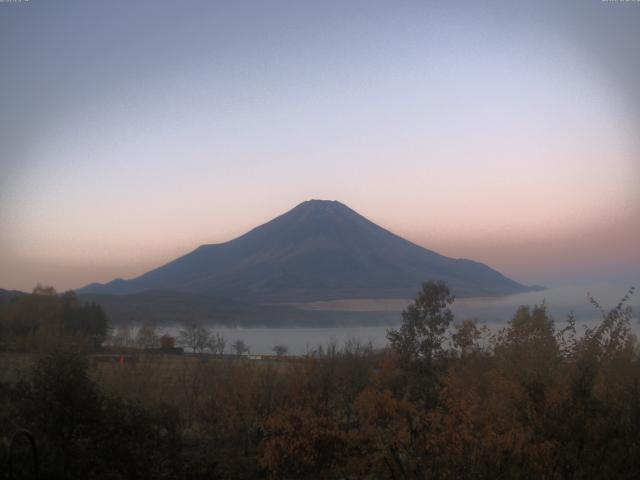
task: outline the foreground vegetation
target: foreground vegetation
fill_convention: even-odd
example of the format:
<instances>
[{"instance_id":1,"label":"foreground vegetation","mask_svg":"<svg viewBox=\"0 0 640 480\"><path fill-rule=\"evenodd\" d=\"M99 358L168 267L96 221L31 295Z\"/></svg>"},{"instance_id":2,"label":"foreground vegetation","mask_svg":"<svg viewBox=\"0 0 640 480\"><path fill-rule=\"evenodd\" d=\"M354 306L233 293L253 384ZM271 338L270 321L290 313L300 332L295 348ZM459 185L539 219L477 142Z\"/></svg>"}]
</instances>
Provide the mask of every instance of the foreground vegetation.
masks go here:
<instances>
[{"instance_id":1,"label":"foreground vegetation","mask_svg":"<svg viewBox=\"0 0 640 480\"><path fill-rule=\"evenodd\" d=\"M603 314L599 325L578 334L573 317L557 327L544 306L520 307L504 330L492 334L469 320L456 323L449 308L454 299L445 285L430 281L403 314L402 327L389 333L390 348L380 352L356 343L290 362L258 362L177 356L141 355L137 364L95 363L87 354L95 344L95 329L83 336L93 341L64 341L41 351L31 366L0 386L0 431L6 443L12 433L24 427L33 433L39 447L43 478L176 478L180 479L233 478L333 479L520 478L574 479L583 478L636 478L640 468L640 351L630 328L632 314L625 297L616 308Z\"/></svg>"}]
</instances>

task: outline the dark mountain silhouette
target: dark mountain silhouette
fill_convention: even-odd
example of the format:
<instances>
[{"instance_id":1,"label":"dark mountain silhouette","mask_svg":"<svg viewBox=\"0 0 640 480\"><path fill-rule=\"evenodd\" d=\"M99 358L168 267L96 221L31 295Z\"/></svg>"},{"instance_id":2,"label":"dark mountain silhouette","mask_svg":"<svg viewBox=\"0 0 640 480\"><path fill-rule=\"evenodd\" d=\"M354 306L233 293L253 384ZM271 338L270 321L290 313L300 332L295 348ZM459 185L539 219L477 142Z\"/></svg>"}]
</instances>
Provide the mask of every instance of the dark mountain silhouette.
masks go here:
<instances>
[{"instance_id":1,"label":"dark mountain silhouette","mask_svg":"<svg viewBox=\"0 0 640 480\"><path fill-rule=\"evenodd\" d=\"M0 288L0 303L7 302L17 297L27 295L27 293L15 290L7 290Z\"/></svg>"},{"instance_id":2,"label":"dark mountain silhouette","mask_svg":"<svg viewBox=\"0 0 640 480\"><path fill-rule=\"evenodd\" d=\"M484 264L465 259L454 259L443 256L412 243L378 226L339 202L311 200L229 242L202 246L171 262L131 280L118 279L106 284L91 284L78 291L84 294L131 294L149 291L166 291L216 295L231 299L260 303L293 302L347 298L412 298L422 282L431 279L445 280L458 296L492 296L526 291L536 287L525 287Z\"/></svg>"}]
</instances>

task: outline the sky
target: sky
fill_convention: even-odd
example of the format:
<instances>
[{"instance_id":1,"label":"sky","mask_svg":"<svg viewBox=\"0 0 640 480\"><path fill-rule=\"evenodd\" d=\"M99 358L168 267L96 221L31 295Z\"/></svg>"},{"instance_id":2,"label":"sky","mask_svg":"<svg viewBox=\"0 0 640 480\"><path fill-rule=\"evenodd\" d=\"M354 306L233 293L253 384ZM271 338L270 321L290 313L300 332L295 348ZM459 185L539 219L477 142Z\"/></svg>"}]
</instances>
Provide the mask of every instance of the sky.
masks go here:
<instances>
[{"instance_id":1,"label":"sky","mask_svg":"<svg viewBox=\"0 0 640 480\"><path fill-rule=\"evenodd\" d=\"M86 1L0 1L0 288L30 290L38 281L63 290L118 277L131 278L204 244L227 241L311 198L339 200L382 226L418 244L448 256L478 260L525 284L555 285L599 281L640 282L640 27L640 3L595 0L515 2L346 1Z\"/></svg>"}]
</instances>

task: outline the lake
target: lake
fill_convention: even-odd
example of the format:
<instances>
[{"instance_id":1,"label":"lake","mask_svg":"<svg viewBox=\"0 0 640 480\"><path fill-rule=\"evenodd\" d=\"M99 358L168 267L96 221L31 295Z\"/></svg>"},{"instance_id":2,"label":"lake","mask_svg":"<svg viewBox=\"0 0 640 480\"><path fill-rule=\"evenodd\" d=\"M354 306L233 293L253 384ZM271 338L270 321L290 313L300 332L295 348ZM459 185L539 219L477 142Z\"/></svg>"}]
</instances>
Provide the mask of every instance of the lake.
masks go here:
<instances>
[{"instance_id":1,"label":"lake","mask_svg":"<svg viewBox=\"0 0 640 480\"><path fill-rule=\"evenodd\" d=\"M236 340L241 339L250 347L253 354L270 354L274 345L286 345L290 354L299 355L313 351L319 345L325 346L331 343L336 343L341 347L346 341L355 340L370 342L376 347L384 347L386 343L386 333L388 329L397 327L401 320L401 311L412 300L377 300L355 299L297 304L303 308L319 310L346 311L396 312L398 320L395 325L381 326L352 326L321 328L229 328L210 326L225 337L228 346ZM571 312L575 314L579 330L592 326L600 319L599 314L589 301L587 293L591 294L605 310L615 307L627 290L625 286L605 284L598 285L554 287L543 291L531 292L502 297L484 298L466 298L456 300L452 309L457 320L474 319L495 331L505 326L520 305L533 305L545 302L557 325L561 324ZM640 310L640 292L636 292L628 304L632 306L634 311L633 329L636 335L640 334L639 314ZM173 334L177 332L177 327L167 329Z\"/></svg>"}]
</instances>

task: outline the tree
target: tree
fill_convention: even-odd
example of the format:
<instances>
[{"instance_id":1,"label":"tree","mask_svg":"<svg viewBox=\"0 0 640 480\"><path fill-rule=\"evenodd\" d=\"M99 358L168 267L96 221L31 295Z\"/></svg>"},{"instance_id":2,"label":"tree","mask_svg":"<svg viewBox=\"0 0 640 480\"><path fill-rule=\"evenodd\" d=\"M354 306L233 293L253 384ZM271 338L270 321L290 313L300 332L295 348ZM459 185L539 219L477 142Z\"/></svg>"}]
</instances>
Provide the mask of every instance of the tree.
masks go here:
<instances>
[{"instance_id":1,"label":"tree","mask_svg":"<svg viewBox=\"0 0 640 480\"><path fill-rule=\"evenodd\" d=\"M134 340L132 330L129 325L120 325L116 330L111 337L110 341L113 346L120 347L130 347L134 345Z\"/></svg>"},{"instance_id":2,"label":"tree","mask_svg":"<svg viewBox=\"0 0 640 480\"><path fill-rule=\"evenodd\" d=\"M332 419L309 408L285 407L267 418L264 423L264 428L267 434L260 448L260 465L272 473L272 478L302 479L307 478L346 478L337 474L346 456L347 441L346 436L340 429L336 422Z\"/></svg>"},{"instance_id":3,"label":"tree","mask_svg":"<svg viewBox=\"0 0 640 480\"><path fill-rule=\"evenodd\" d=\"M100 306L94 303L81 303L73 291L57 294L54 288L38 285L30 295L20 295L12 298L2 306L0 314L4 328L4 336L18 348L36 348L44 351L57 349L60 345L73 345L98 349L105 340L108 330L108 318Z\"/></svg>"},{"instance_id":4,"label":"tree","mask_svg":"<svg viewBox=\"0 0 640 480\"><path fill-rule=\"evenodd\" d=\"M146 408L134 401L105 395L90 377L86 358L77 351L68 349L55 351L36 361L28 375L21 379L10 393L17 410L18 424L32 431L37 440L42 469L42 478L87 479L156 478L185 478L182 474L181 441L179 437L179 416L176 408L164 406Z\"/></svg>"},{"instance_id":5,"label":"tree","mask_svg":"<svg viewBox=\"0 0 640 480\"><path fill-rule=\"evenodd\" d=\"M242 339L238 339L233 343L231 345L232 349L236 352L236 355L242 355L245 353L249 353L250 350L248 346Z\"/></svg>"},{"instance_id":6,"label":"tree","mask_svg":"<svg viewBox=\"0 0 640 480\"><path fill-rule=\"evenodd\" d=\"M90 340L91 344L94 349L99 349L106 338L109 329L107 316L102 308L94 302L82 304L78 299L74 291L68 291L60 296L61 306L61 322L63 330L75 335L80 335Z\"/></svg>"},{"instance_id":7,"label":"tree","mask_svg":"<svg viewBox=\"0 0 640 480\"><path fill-rule=\"evenodd\" d=\"M205 326L194 324L184 324L178 333L178 339L180 344L189 348L195 353L201 352L208 348L212 334L211 330Z\"/></svg>"},{"instance_id":8,"label":"tree","mask_svg":"<svg viewBox=\"0 0 640 480\"><path fill-rule=\"evenodd\" d=\"M443 345L445 338L445 333L453 320L453 315L449 307L454 302L454 297L445 283L438 281L427 281L422 286L422 290L413 302L402 313L402 323L399 330L391 330L386 333L392 350L399 355L399 364L407 376L405 395L416 400L421 399L429 403L435 401L437 383L434 365L434 360L444 354Z\"/></svg>"},{"instance_id":9,"label":"tree","mask_svg":"<svg viewBox=\"0 0 640 480\"><path fill-rule=\"evenodd\" d=\"M451 337L453 345L458 349L461 357L467 356L471 354L480 352L483 348L480 342L483 336L488 334L488 328L485 326L478 327L476 322L473 320L464 320L462 323L454 325L455 330Z\"/></svg>"},{"instance_id":10,"label":"tree","mask_svg":"<svg viewBox=\"0 0 640 480\"><path fill-rule=\"evenodd\" d=\"M175 348L175 337L165 333L165 334L160 337L160 347L163 349L171 349Z\"/></svg>"},{"instance_id":11,"label":"tree","mask_svg":"<svg viewBox=\"0 0 640 480\"><path fill-rule=\"evenodd\" d=\"M16 397L20 399L18 406L23 422L40 438L45 440L44 444L46 455L43 463L54 469L60 478L76 478L79 458L85 456L86 446L78 439L96 428L101 410L99 393L96 386L88 376L86 359L77 351L69 350L58 350L36 361L31 371L30 378L21 381L16 388Z\"/></svg>"},{"instance_id":12,"label":"tree","mask_svg":"<svg viewBox=\"0 0 640 480\"><path fill-rule=\"evenodd\" d=\"M284 345L275 345L272 349L274 353L278 356L283 356L287 354L288 352L288 347Z\"/></svg>"},{"instance_id":13,"label":"tree","mask_svg":"<svg viewBox=\"0 0 640 480\"><path fill-rule=\"evenodd\" d=\"M222 334L216 332L215 334L211 335L210 339L208 343L208 348L215 354L219 355L223 355L224 351L226 347L226 340Z\"/></svg>"},{"instance_id":14,"label":"tree","mask_svg":"<svg viewBox=\"0 0 640 480\"><path fill-rule=\"evenodd\" d=\"M155 326L149 323L144 323L139 329L136 334L135 341L136 345L141 348L153 348L158 346L159 342L159 338L156 332Z\"/></svg>"},{"instance_id":15,"label":"tree","mask_svg":"<svg viewBox=\"0 0 640 480\"><path fill-rule=\"evenodd\" d=\"M445 332L453 320L453 315L449 307L453 302L455 298L451 293L447 285L443 282L430 281L423 284L422 290L415 300L402 313L402 324L399 330L388 330L387 337L393 350L397 352L407 362L422 360L428 363L436 356L442 353L442 347Z\"/></svg>"},{"instance_id":16,"label":"tree","mask_svg":"<svg viewBox=\"0 0 640 480\"><path fill-rule=\"evenodd\" d=\"M57 293L54 287L50 286L42 285L39 282L34 288L32 294L35 295L49 296L53 296L57 295Z\"/></svg>"}]
</instances>

